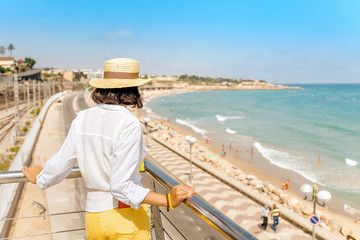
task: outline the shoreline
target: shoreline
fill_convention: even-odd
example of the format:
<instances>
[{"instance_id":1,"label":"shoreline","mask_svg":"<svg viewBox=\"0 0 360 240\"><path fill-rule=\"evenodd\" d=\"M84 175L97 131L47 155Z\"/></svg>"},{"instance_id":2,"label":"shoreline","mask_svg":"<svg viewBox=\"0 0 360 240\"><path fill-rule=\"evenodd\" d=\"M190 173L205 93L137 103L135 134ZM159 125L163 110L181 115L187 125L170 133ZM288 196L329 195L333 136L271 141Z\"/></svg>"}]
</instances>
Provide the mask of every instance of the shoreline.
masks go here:
<instances>
[{"instance_id":1,"label":"shoreline","mask_svg":"<svg viewBox=\"0 0 360 240\"><path fill-rule=\"evenodd\" d=\"M254 146L254 152L253 159L251 159L251 154L249 150L242 150L244 149L249 149L255 141L253 138L249 143L248 141L247 146L240 145L239 158L236 158L233 154L236 148L233 144L232 154L227 155L225 158L220 158L222 163L228 162L227 163L240 169L245 173L253 175L262 180L265 180L277 188L280 189L284 180L291 179L290 189L285 191L285 193L297 199L305 206L312 209L312 203L301 199L300 186L304 183L311 183L310 181L298 173L277 166L271 163L259 153ZM163 115L163 119L167 119L167 122L163 125L168 125L168 129L176 131L176 135L184 136L189 135L196 136L198 140L196 145L203 147L216 155L220 155L221 148L221 143L215 141L208 143L204 140L202 135L194 131L191 127L185 126ZM353 216L345 212L343 208L345 202L339 202L333 199L330 209L319 207L316 210L322 213L337 221L341 225L354 230L360 227L359 224L354 222ZM162 116L153 112L153 113L161 118L154 120L158 125L166 120L161 121ZM163 95L172 94L169 90L167 93L158 93L156 97L165 96ZM142 111L142 115L147 116L151 114L150 110ZM152 92L151 100L155 98ZM187 92L192 90L185 91L181 92ZM227 144L226 149L229 148Z\"/></svg>"}]
</instances>

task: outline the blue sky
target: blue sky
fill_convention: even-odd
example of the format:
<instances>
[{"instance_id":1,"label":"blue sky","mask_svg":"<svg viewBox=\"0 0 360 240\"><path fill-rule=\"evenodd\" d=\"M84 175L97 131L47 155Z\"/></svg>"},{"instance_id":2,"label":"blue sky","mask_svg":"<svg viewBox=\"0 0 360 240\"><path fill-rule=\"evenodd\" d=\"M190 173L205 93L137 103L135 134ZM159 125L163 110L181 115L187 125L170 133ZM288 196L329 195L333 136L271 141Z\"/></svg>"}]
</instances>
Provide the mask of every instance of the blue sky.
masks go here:
<instances>
[{"instance_id":1,"label":"blue sky","mask_svg":"<svg viewBox=\"0 0 360 240\"><path fill-rule=\"evenodd\" d=\"M209 1L81 1L26 1L18 0L15 5L12 1L1 1L0 21L3 25L0 29L0 46L7 46L10 42L16 46L13 55L17 58L31 57L37 60L36 67L83 68L102 69L104 60L119 57L134 58L140 62L141 73L165 75L192 74L215 77L263 79L273 83L333 83L337 82L360 83L360 1L356 0L305 0L291 1L287 0Z\"/></svg>"}]
</instances>

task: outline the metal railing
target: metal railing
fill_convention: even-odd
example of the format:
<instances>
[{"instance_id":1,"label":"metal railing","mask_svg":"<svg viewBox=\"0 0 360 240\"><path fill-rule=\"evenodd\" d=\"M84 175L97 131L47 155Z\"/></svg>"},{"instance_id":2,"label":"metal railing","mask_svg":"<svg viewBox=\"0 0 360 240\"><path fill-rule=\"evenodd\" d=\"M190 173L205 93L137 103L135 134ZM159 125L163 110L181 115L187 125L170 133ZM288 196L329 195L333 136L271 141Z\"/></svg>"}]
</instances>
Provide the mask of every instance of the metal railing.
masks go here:
<instances>
[{"instance_id":1,"label":"metal railing","mask_svg":"<svg viewBox=\"0 0 360 240\"><path fill-rule=\"evenodd\" d=\"M252 235L235 223L230 219L213 207L200 197L196 195L184 202L185 205L203 220L224 237L228 239L240 239L253 240L257 239ZM150 174L153 179L167 190L171 191L172 187L180 183L150 162L145 160L144 164L146 172ZM15 183L20 183L29 181L24 177L21 171L11 171L7 172L0 172L0 184ZM74 167L71 172L67 178L77 178L82 176L78 167ZM9 219L0 219L0 221L6 221Z\"/></svg>"}]
</instances>

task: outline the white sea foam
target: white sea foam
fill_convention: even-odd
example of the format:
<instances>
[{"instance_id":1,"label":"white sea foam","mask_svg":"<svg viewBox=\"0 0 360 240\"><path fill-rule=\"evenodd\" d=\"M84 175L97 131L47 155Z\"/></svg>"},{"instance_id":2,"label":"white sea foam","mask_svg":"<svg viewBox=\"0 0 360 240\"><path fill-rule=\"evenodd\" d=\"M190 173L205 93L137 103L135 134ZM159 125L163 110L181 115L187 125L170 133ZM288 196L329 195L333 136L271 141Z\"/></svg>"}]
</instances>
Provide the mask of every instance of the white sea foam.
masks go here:
<instances>
[{"instance_id":1,"label":"white sea foam","mask_svg":"<svg viewBox=\"0 0 360 240\"><path fill-rule=\"evenodd\" d=\"M230 134L236 134L236 131L233 130L229 128L228 127L225 131Z\"/></svg>"},{"instance_id":2,"label":"white sea foam","mask_svg":"<svg viewBox=\"0 0 360 240\"><path fill-rule=\"evenodd\" d=\"M259 142L255 142L254 147L260 152L262 156L268 160L273 164L279 167L293 171L301 175L305 178L313 182L315 182L321 185L326 185L316 180L317 179L314 173L304 170L307 169L311 169L311 167L309 166L304 166L307 164L294 156L286 152L283 152L262 146ZM303 166L300 170L300 165Z\"/></svg>"},{"instance_id":3,"label":"white sea foam","mask_svg":"<svg viewBox=\"0 0 360 240\"><path fill-rule=\"evenodd\" d=\"M355 166L359 163L357 161L350 159L346 158L345 161L346 164L350 166Z\"/></svg>"},{"instance_id":4,"label":"white sea foam","mask_svg":"<svg viewBox=\"0 0 360 240\"><path fill-rule=\"evenodd\" d=\"M206 130L199 128L195 126L188 121L183 120L179 119L176 119L177 124L178 123L189 127L196 132L202 134L200 135L204 135L208 132Z\"/></svg>"},{"instance_id":5,"label":"white sea foam","mask_svg":"<svg viewBox=\"0 0 360 240\"><path fill-rule=\"evenodd\" d=\"M245 118L242 116L227 116L219 115L215 115L218 121L222 122L228 120L243 119Z\"/></svg>"},{"instance_id":6,"label":"white sea foam","mask_svg":"<svg viewBox=\"0 0 360 240\"><path fill-rule=\"evenodd\" d=\"M346 204L344 204L344 211L354 216L355 215L356 215L360 214L360 210L354 208Z\"/></svg>"}]
</instances>

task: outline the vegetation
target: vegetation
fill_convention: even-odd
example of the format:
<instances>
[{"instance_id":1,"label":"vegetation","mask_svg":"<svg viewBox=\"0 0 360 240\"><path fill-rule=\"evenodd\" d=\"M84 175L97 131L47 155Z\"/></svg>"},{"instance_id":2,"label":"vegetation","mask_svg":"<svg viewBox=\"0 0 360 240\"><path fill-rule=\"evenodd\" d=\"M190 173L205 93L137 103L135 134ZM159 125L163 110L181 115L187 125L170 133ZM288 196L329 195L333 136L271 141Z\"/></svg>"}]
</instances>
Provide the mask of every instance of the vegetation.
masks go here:
<instances>
[{"instance_id":1,"label":"vegetation","mask_svg":"<svg viewBox=\"0 0 360 240\"><path fill-rule=\"evenodd\" d=\"M83 73L85 72L80 72L81 79L82 78L87 79L87 75L85 74Z\"/></svg>"},{"instance_id":2,"label":"vegetation","mask_svg":"<svg viewBox=\"0 0 360 240\"><path fill-rule=\"evenodd\" d=\"M56 77L59 75L55 74L46 74L48 73L42 75L47 78L52 77Z\"/></svg>"},{"instance_id":3,"label":"vegetation","mask_svg":"<svg viewBox=\"0 0 360 240\"><path fill-rule=\"evenodd\" d=\"M7 49L3 46L0 46L0 54L2 54L2 56L3 56L6 50Z\"/></svg>"},{"instance_id":4,"label":"vegetation","mask_svg":"<svg viewBox=\"0 0 360 240\"><path fill-rule=\"evenodd\" d=\"M185 82L189 84L196 85L200 85L204 84L209 85L216 85L225 82L233 84L238 84L239 82L239 81L235 79L223 78L218 78L202 77L194 75L180 75L179 78L179 80Z\"/></svg>"},{"instance_id":5,"label":"vegetation","mask_svg":"<svg viewBox=\"0 0 360 240\"><path fill-rule=\"evenodd\" d=\"M37 62L33 59L29 57L26 57L25 60L24 60L27 65L31 70L36 63Z\"/></svg>"},{"instance_id":6,"label":"vegetation","mask_svg":"<svg viewBox=\"0 0 360 240\"><path fill-rule=\"evenodd\" d=\"M14 146L16 147L12 147L11 146L10 151L15 153L16 154L17 154L20 148L19 146Z\"/></svg>"},{"instance_id":7,"label":"vegetation","mask_svg":"<svg viewBox=\"0 0 360 240\"><path fill-rule=\"evenodd\" d=\"M5 160L4 162L0 163L0 171L8 171L8 170L10 167L10 160Z\"/></svg>"},{"instance_id":8,"label":"vegetation","mask_svg":"<svg viewBox=\"0 0 360 240\"><path fill-rule=\"evenodd\" d=\"M30 121L26 121L25 123L28 127L31 123Z\"/></svg>"},{"instance_id":9,"label":"vegetation","mask_svg":"<svg viewBox=\"0 0 360 240\"><path fill-rule=\"evenodd\" d=\"M34 109L29 113L35 115L39 115L40 111L40 108L36 108L38 109ZM38 105L38 103L35 104Z\"/></svg>"},{"instance_id":10,"label":"vegetation","mask_svg":"<svg viewBox=\"0 0 360 240\"><path fill-rule=\"evenodd\" d=\"M27 126L26 126L22 129L24 131L22 132L26 132L25 133L29 130Z\"/></svg>"},{"instance_id":11,"label":"vegetation","mask_svg":"<svg viewBox=\"0 0 360 240\"><path fill-rule=\"evenodd\" d=\"M144 79L148 79L149 78L147 74L145 74L140 78Z\"/></svg>"},{"instance_id":12,"label":"vegetation","mask_svg":"<svg viewBox=\"0 0 360 240\"><path fill-rule=\"evenodd\" d=\"M12 52L15 48L15 46L14 45L10 43L8 46L8 50L10 51L10 56L12 56Z\"/></svg>"},{"instance_id":13,"label":"vegetation","mask_svg":"<svg viewBox=\"0 0 360 240\"><path fill-rule=\"evenodd\" d=\"M184 74L186 75L180 75L179 78L180 81L185 82L192 85L216 85L221 84L232 85L236 85L245 82L255 82L255 80L249 79L236 79L224 78L218 77L220 78L203 77L194 75L188 75ZM259 82L263 82L266 83L266 81L264 80L259 80Z\"/></svg>"},{"instance_id":14,"label":"vegetation","mask_svg":"<svg viewBox=\"0 0 360 240\"><path fill-rule=\"evenodd\" d=\"M1 66L0 67L0 73L12 72L13 71L9 68L5 68Z\"/></svg>"}]
</instances>

